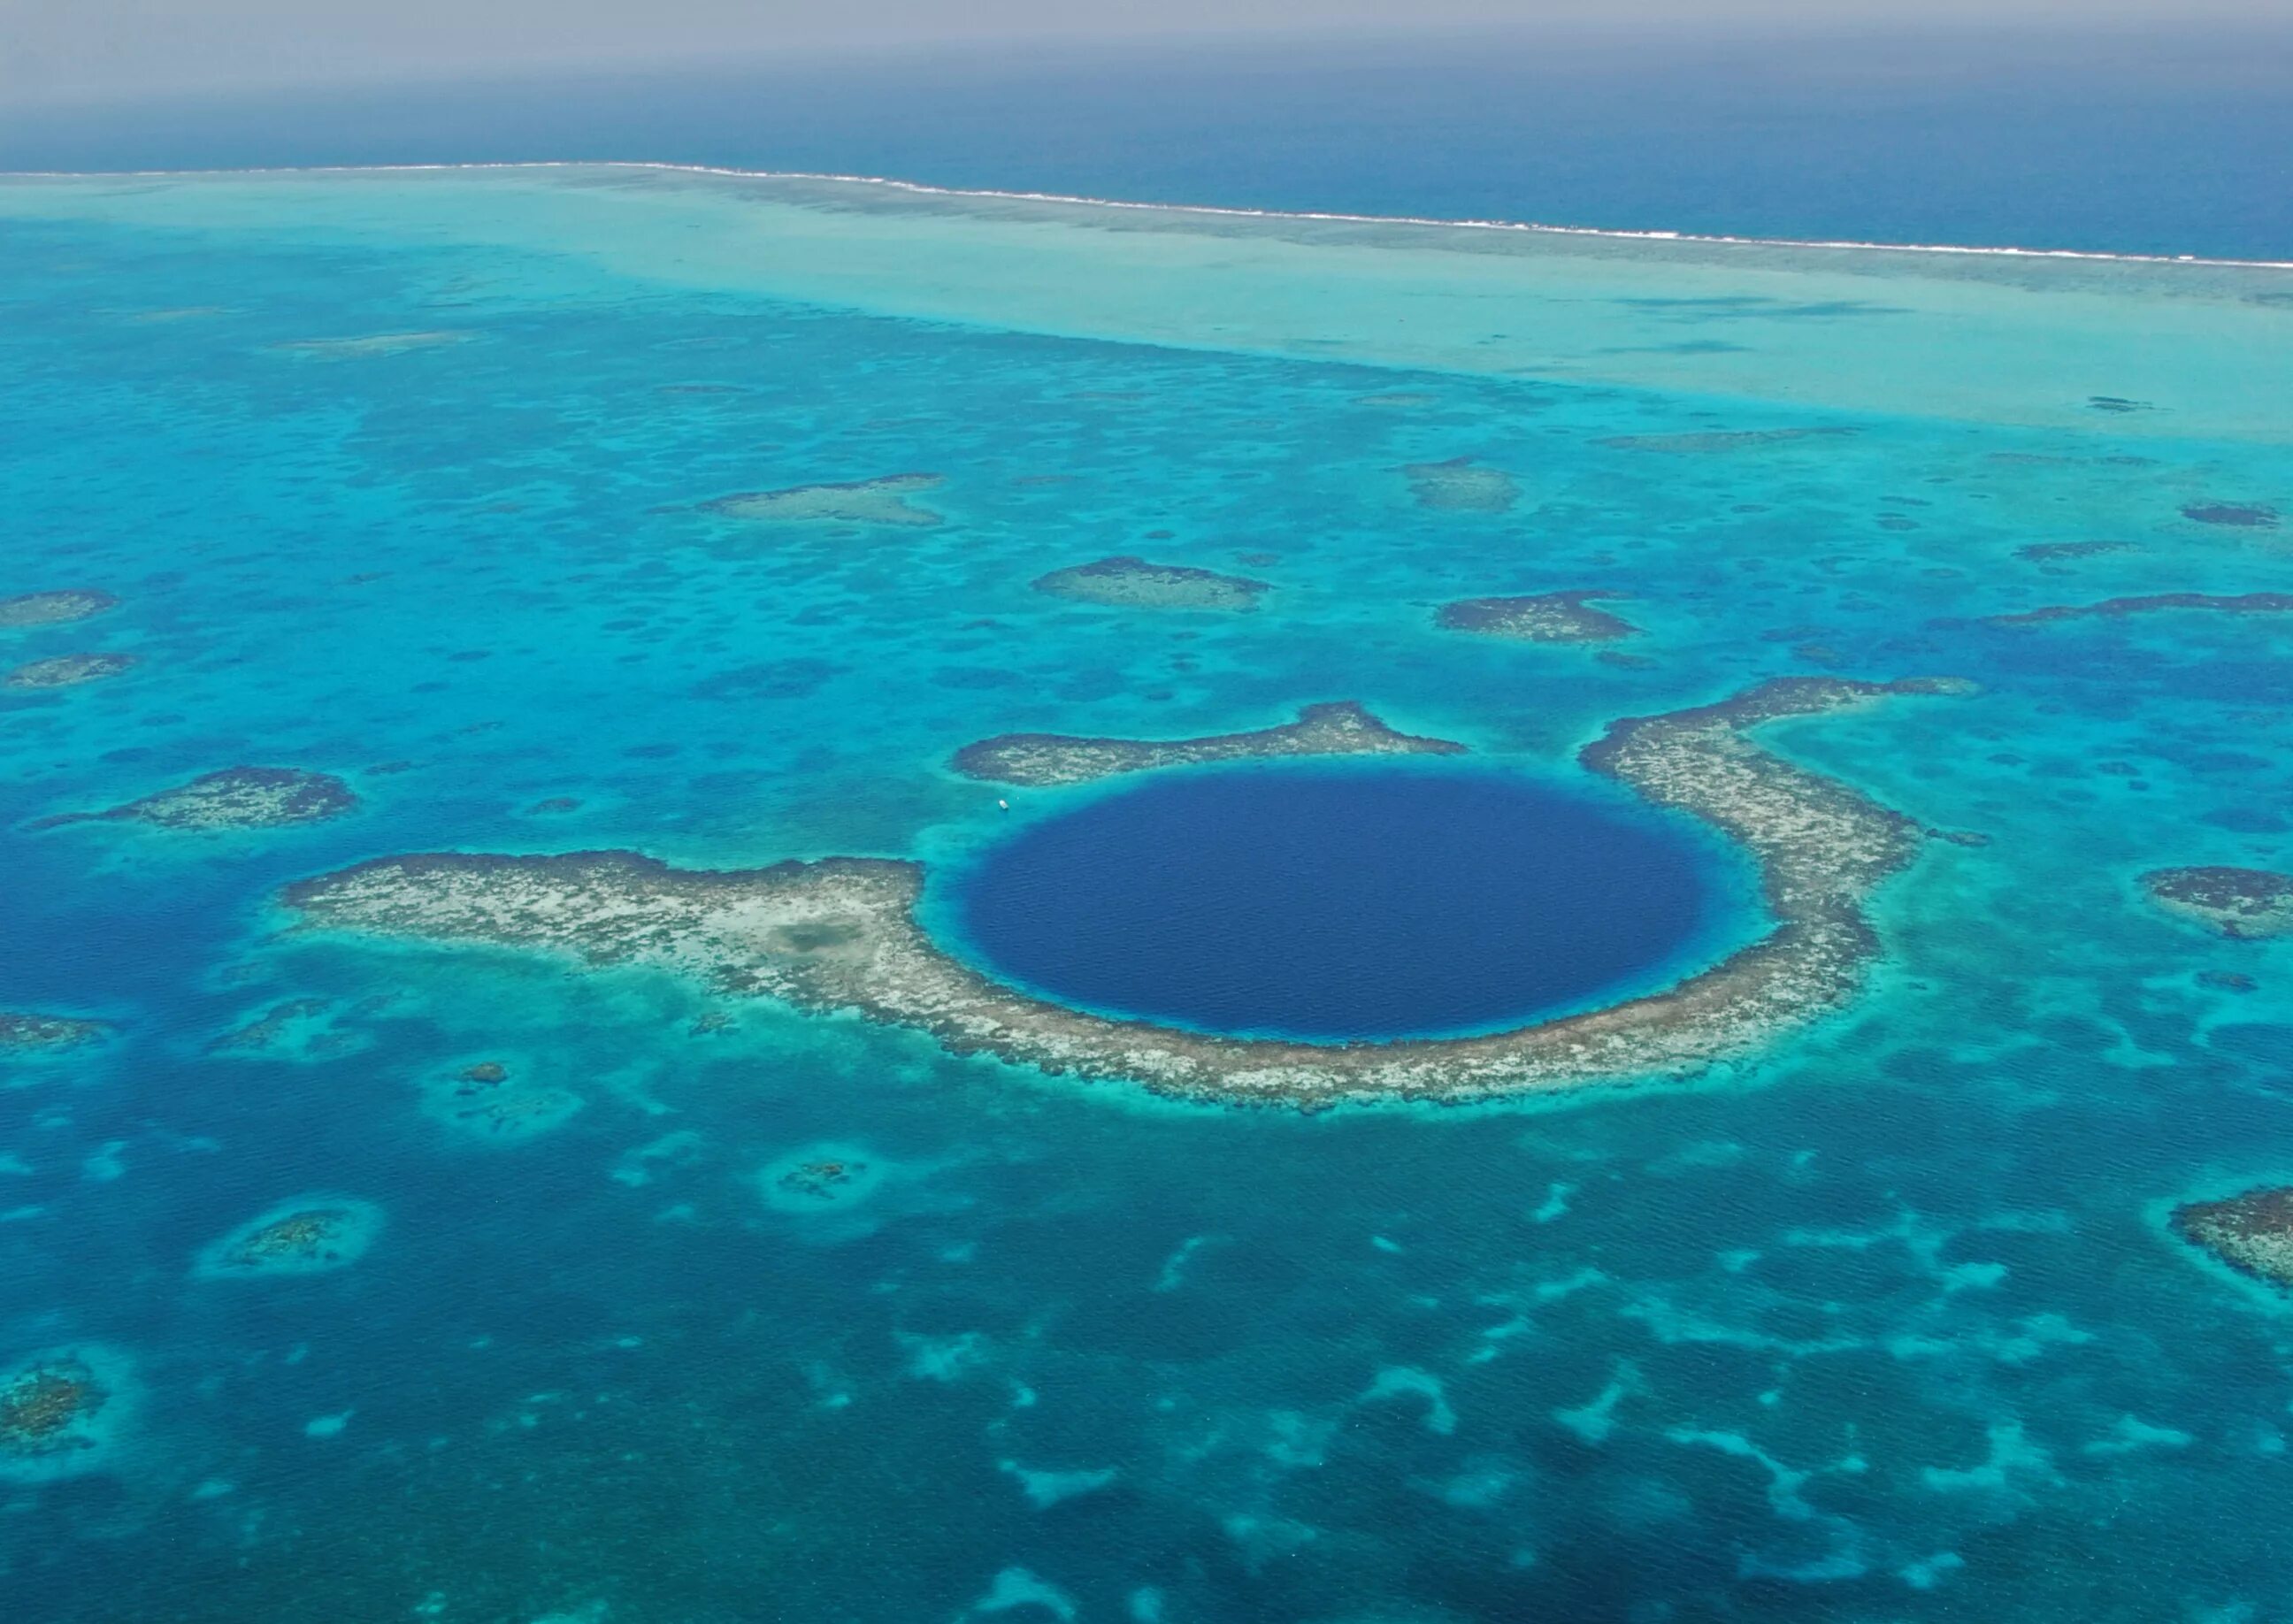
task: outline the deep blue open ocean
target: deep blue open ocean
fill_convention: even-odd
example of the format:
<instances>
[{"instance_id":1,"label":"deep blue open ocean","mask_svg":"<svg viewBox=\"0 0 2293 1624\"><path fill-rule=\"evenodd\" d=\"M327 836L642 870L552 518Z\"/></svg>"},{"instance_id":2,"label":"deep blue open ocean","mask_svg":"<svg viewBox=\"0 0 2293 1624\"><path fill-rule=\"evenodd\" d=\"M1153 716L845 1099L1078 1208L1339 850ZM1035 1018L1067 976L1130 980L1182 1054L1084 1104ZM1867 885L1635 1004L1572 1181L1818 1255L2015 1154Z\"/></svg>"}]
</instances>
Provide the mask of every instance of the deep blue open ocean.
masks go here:
<instances>
[{"instance_id":1,"label":"deep blue open ocean","mask_svg":"<svg viewBox=\"0 0 2293 1624\"><path fill-rule=\"evenodd\" d=\"M2161 598L2293 591L2293 273L2265 267L1834 251L1138 212L603 166L370 174L0 179L0 597L73 592L86 615L1 628L0 728L0 1010L104 1022L83 1045L0 1048L0 1620L8 1624L903 1624L2257 1623L2293 1619L2293 1300L2176 1239L2174 1204L2293 1180L2293 940L2230 937L2152 907L2140 877L2172 864L2293 869L2293 618ZM55 170L594 158L885 174L936 184L1287 210L2293 260L2293 105L2281 38L2084 39L1491 51L1166 53L515 87L0 119L0 167ZM955 1053L926 1031L750 997L683 966L304 928L282 887L395 854L630 852L718 873L840 855L924 863L927 924L968 959L1092 1006L1221 1030L1443 1031L1633 993L1731 953L1767 906L1732 844L1585 771L1577 753L1623 720L1697 711L1774 677L1965 680L1754 729L1758 748L1900 815L1909 859L1868 902L1872 955L1851 996L1701 1071L1473 1104L1219 1105ZM951 764L1004 733L1164 741L1272 729L1342 699L1456 755L1158 770L1075 788L979 782ZM326 820L220 831L85 814L244 765L333 775L356 801ZM1059 831L1219 855L1204 955L1127 958L1089 931L1173 906ZM1264 583L1247 610L1057 596L1047 574L1121 555ZM1598 591L1634 631L1614 644L1518 642L1443 625L1447 602ZM249 1226L301 1209L345 1214L355 1242L307 1270L232 1266ZM33 1370L82 1371L102 1402L58 1434L22 1396ZM1202 968L1213 998L1251 974L1284 1011L1180 1001ZM1331 996L1364 952L1412 957L1361 996ZM1581 834L1560 875L1505 828ZM39 686L69 656L132 657L99 681ZM1388 798L1370 813L1299 798L1358 778ZM1250 844L1317 826L1328 837L1284 868ZM1602 930L1608 959L1552 963Z\"/></svg>"}]
</instances>

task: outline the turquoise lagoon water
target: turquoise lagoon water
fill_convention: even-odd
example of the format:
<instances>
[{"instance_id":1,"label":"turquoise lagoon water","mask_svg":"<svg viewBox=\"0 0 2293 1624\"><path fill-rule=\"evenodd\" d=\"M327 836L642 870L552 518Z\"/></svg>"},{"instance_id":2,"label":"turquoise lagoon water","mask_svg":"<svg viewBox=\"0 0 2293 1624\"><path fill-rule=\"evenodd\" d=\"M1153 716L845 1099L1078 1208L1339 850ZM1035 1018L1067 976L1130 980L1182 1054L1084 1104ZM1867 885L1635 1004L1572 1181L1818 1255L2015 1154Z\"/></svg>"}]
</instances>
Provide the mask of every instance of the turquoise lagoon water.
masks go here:
<instances>
[{"instance_id":1,"label":"turquoise lagoon water","mask_svg":"<svg viewBox=\"0 0 2293 1624\"><path fill-rule=\"evenodd\" d=\"M1098 211L638 171L12 183L0 190L0 592L100 587L120 604L79 625L4 634L8 661L90 650L136 655L112 681L0 700L0 1005L114 1021L110 1043L10 1066L0 1102L0 1355L82 1347L119 1386L81 1471L0 1486L0 1592L7 1617L61 1620L2259 1620L2293 1615L2284 1483L2293 1318L2163 1235L2161 1204L2293 1173L2293 948L2212 939L2145 909L2132 878L2159 863L2287 861L2289 634L2269 618L2175 612L2002 628L1983 616L2142 594L2281 588L2286 530L2192 521L2186 507L2293 505L2284 388L2293 289L2281 273L2194 265L1840 254ZM1558 782L1603 725L1804 672L1973 678L1974 697L1905 699L1769 728L1771 745L1974 845L1932 842L1874 907L1884 955L1856 1003L1713 1075L1497 1110L1217 1111L944 1055L922 1037L555 961L282 933L280 885L377 854L627 848L710 867L843 852L952 860L1065 799L955 777L950 752L1005 730L1164 738L1266 726L1332 699ZM339 821L252 834L28 825L246 762L340 773L361 804ZM215 1279L201 1256L238 1226L311 1192L375 1205L369 1249L327 1273ZM1642 665L1438 631L1449 598L1616 589ZM1269 581L1252 614L1098 609L1031 590L1044 571L1121 552ZM917 471L937 527L742 524L697 505L725 493ZM460 1069L490 1060L547 1103L525 1138L477 1135L443 1103ZM1398 469L1465 456L1515 476L1510 512L1426 509ZM458 343L348 352L280 345L442 329ZM828 1160L849 1176L806 1196L785 1175ZM2090 539L2126 549L2053 561L2022 548ZM279 1011L267 1047L216 1041Z\"/></svg>"}]
</instances>

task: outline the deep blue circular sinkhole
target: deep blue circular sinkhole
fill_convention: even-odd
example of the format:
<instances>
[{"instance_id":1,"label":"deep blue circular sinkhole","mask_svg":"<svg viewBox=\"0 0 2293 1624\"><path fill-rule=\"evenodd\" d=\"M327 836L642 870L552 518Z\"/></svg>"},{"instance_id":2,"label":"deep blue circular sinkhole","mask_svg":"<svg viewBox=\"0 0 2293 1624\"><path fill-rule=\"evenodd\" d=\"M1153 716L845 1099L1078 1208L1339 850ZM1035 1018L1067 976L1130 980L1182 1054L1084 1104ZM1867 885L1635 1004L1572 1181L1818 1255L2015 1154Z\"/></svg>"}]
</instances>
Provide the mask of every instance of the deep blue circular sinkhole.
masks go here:
<instances>
[{"instance_id":1,"label":"deep blue circular sinkhole","mask_svg":"<svg viewBox=\"0 0 2293 1624\"><path fill-rule=\"evenodd\" d=\"M1076 1006L1219 1032L1326 1041L1424 1036L1495 1029L1650 990L1707 949L1739 886L1709 844L1646 810L1487 771L1322 767L1191 772L1158 779L1025 826L954 876L950 910L963 942L993 974Z\"/></svg>"}]
</instances>

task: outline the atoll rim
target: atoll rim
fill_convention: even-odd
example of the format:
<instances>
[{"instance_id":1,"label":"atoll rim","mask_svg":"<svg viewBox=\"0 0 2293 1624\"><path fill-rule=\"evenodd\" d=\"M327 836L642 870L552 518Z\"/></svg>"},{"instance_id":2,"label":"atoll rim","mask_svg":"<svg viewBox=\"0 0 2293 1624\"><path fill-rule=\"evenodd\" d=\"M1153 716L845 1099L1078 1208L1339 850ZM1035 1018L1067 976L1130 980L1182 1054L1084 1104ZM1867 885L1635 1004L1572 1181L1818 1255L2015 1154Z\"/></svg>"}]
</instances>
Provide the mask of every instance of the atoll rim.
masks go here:
<instances>
[{"instance_id":1,"label":"atoll rim","mask_svg":"<svg viewBox=\"0 0 2293 1624\"><path fill-rule=\"evenodd\" d=\"M1862 904L1879 883L1910 862L1924 831L1903 814L1759 748L1745 734L1764 722L1837 709L1885 695L1964 694L1968 684L1929 678L1884 683L1798 677L1769 681L1725 702L1615 723L1579 759L1652 804L1689 812L1734 841L1754 862L1774 927L1720 963L1661 992L1503 1033L1338 1047L1211 1036L1073 1011L1000 985L945 952L917 921L924 870L913 861L838 858L734 871L685 870L625 851L529 858L446 852L379 859L289 885L281 899L311 925L350 932L569 952L593 964L636 963L689 974L725 991L772 996L806 1011L847 1011L928 1032L952 1053L986 1053L1049 1072L1133 1080L1171 1095L1312 1106L1368 1099L1465 1100L1690 1071L1748 1050L1850 998L1879 944Z\"/></svg>"}]
</instances>

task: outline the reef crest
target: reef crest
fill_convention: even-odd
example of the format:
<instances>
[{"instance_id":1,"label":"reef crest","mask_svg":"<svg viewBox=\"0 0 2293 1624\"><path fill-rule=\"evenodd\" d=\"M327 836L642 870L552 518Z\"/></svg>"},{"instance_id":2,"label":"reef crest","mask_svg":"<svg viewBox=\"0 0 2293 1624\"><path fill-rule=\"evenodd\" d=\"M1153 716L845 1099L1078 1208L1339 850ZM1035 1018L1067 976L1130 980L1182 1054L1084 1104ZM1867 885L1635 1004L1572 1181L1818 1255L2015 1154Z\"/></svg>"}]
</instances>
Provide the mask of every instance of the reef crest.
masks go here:
<instances>
[{"instance_id":1,"label":"reef crest","mask_svg":"<svg viewBox=\"0 0 2293 1624\"><path fill-rule=\"evenodd\" d=\"M1850 998L1879 945L1861 904L1880 881L1908 863L1924 833L1913 820L1753 745L1745 731L1779 717L1811 715L1888 694L1963 693L1965 684L1925 679L1888 684L1800 677L1771 681L1718 705L1616 723L1579 757L1587 769L1620 780L1653 803L1683 809L1736 838L1758 863L1772 926L1764 936L1666 991L1494 1035L1341 1046L1226 1038L1089 1014L1034 998L993 982L938 948L915 918L925 872L913 861L837 858L740 871L684 870L624 851L536 858L438 852L377 860L289 885L281 899L312 927L569 953L596 965L641 963L693 976L727 992L769 996L810 1012L846 1011L925 1031L952 1053L984 1053L1051 1072L1137 1080L1159 1092L1205 1100L1319 1106L1355 1099L1461 1100L1688 1071L1749 1047Z\"/></svg>"},{"instance_id":2,"label":"reef crest","mask_svg":"<svg viewBox=\"0 0 2293 1624\"><path fill-rule=\"evenodd\" d=\"M1394 754L1464 754L1464 745L1399 732L1388 726L1357 702L1341 701L1305 706L1295 722L1257 731L1172 740L1146 740L1032 733L1001 735L966 746L952 757L952 769L968 778L1033 788L1075 785L1131 772L1261 757Z\"/></svg>"}]
</instances>

